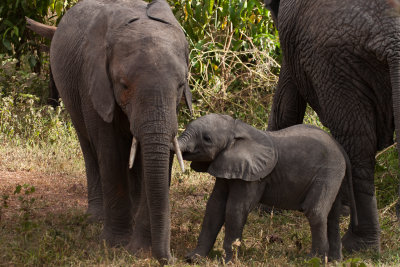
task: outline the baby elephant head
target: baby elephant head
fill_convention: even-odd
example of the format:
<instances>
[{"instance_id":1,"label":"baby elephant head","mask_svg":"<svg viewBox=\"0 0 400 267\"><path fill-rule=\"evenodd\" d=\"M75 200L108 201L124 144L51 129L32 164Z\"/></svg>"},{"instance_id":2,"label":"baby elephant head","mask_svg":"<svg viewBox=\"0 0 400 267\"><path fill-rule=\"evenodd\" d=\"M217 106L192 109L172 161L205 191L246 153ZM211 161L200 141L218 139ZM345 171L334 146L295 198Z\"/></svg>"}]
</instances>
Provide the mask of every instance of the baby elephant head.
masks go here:
<instances>
[{"instance_id":1,"label":"baby elephant head","mask_svg":"<svg viewBox=\"0 0 400 267\"><path fill-rule=\"evenodd\" d=\"M229 116L217 114L210 114L199 118L189 124L186 129L178 139L179 145L182 151L183 158L192 162L191 167L196 171L203 172L207 172L214 176L221 178L234 179L242 179L248 181L256 181L268 175L273 169L277 162L277 151L271 138L268 134Z\"/></svg>"}]
</instances>

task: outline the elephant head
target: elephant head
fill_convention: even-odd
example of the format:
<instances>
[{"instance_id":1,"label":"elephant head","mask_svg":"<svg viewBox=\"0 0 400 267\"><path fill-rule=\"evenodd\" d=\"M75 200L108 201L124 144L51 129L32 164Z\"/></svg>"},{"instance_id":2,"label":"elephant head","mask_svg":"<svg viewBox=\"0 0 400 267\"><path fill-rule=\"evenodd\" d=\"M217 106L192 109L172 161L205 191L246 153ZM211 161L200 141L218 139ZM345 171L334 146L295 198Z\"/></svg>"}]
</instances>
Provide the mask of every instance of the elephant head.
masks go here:
<instances>
[{"instance_id":1,"label":"elephant head","mask_svg":"<svg viewBox=\"0 0 400 267\"><path fill-rule=\"evenodd\" d=\"M153 109L159 110L151 116L173 122L176 132L176 109L183 92L187 104L191 111L191 93L187 84L188 66L188 45L183 32L172 13L168 4L163 0L157 0L147 5L146 10L140 10L140 6L133 9L127 9L123 6L119 9L101 9L89 27L89 34L84 41L85 64L88 71L89 94L95 109L105 122L111 122L114 117L114 112L117 104L129 118L131 133L135 136L139 135L140 124L147 120L149 116L143 116L145 112L153 113Z\"/></svg>"},{"instance_id":2,"label":"elephant head","mask_svg":"<svg viewBox=\"0 0 400 267\"><path fill-rule=\"evenodd\" d=\"M186 129L178 139L179 144L184 159L192 161L191 166L194 170L201 172L207 172L216 177L231 179L242 179L248 181L257 181L271 173L275 166L278 158L277 151L271 138L268 134L238 120L235 120L229 116L217 114L210 114L199 118L189 124Z\"/></svg>"}]
</instances>

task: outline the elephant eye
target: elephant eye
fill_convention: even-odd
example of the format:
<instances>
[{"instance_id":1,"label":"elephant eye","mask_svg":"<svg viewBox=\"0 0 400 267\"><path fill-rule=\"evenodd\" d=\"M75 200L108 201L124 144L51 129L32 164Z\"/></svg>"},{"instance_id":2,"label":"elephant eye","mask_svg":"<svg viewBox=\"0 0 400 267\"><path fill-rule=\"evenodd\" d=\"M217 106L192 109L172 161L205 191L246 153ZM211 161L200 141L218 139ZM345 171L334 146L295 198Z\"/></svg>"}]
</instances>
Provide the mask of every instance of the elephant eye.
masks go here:
<instances>
[{"instance_id":1,"label":"elephant eye","mask_svg":"<svg viewBox=\"0 0 400 267\"><path fill-rule=\"evenodd\" d=\"M208 135L203 135L203 140L208 143L211 143L212 141L210 136Z\"/></svg>"},{"instance_id":2,"label":"elephant eye","mask_svg":"<svg viewBox=\"0 0 400 267\"><path fill-rule=\"evenodd\" d=\"M126 90L127 88L128 90L128 88L127 84L123 78L121 78L120 82L122 86L122 88Z\"/></svg>"}]
</instances>

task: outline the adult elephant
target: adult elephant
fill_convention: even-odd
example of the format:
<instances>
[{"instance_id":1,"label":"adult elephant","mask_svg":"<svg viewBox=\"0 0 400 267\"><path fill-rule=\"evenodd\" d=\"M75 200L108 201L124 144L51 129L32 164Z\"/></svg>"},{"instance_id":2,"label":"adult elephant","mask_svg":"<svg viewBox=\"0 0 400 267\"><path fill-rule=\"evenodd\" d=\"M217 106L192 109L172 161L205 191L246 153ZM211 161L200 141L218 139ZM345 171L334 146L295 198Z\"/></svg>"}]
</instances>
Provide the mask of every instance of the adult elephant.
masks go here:
<instances>
[{"instance_id":1,"label":"adult elephant","mask_svg":"<svg viewBox=\"0 0 400 267\"><path fill-rule=\"evenodd\" d=\"M317 0L313 1L301 0L266 0L265 4L270 10L278 28L283 55L282 67L276 92L274 98L268 128L275 130L302 123L307 103L315 110L323 124L330 129L332 134L345 149L351 160L357 210L359 222L358 227L350 227L343 238L343 245L348 250L356 250L368 248L380 249L380 231L374 185L375 153L393 143L393 133L396 128L396 140L400 140L400 20L385 0Z\"/></svg>"},{"instance_id":2,"label":"adult elephant","mask_svg":"<svg viewBox=\"0 0 400 267\"><path fill-rule=\"evenodd\" d=\"M153 255L162 262L171 260L170 247L170 225L169 184L171 172L172 157L169 144L176 140L177 128L177 107L183 92L187 103L191 109L191 94L187 83L188 67L188 45L183 32L165 0L156 0L148 4L140 0L125 1L87 0L78 3L65 14L52 36L50 55L50 61L55 83L75 126L85 160L88 188L88 213L94 219L104 219L104 227L102 237L112 245L129 243L128 247L132 252L151 249ZM51 33L51 28L36 23L30 20L31 28L39 33ZM128 161L134 168L129 168Z\"/></svg>"}]
</instances>

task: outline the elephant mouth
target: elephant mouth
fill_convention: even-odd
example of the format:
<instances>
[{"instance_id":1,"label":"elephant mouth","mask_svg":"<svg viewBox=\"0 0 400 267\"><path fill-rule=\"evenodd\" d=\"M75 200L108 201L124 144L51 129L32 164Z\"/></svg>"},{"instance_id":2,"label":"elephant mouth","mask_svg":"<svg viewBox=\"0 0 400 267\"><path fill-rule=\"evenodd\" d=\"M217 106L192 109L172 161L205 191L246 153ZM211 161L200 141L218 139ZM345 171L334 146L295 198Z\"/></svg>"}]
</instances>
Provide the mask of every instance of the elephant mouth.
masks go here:
<instances>
[{"instance_id":1,"label":"elephant mouth","mask_svg":"<svg viewBox=\"0 0 400 267\"><path fill-rule=\"evenodd\" d=\"M178 161L182 171L183 173L185 170L181 150L179 146L179 143L176 137L173 138L172 144L174 148L175 153L177 156ZM131 147L129 159L129 169L132 169L134 161L136 154L138 143L137 139L134 137L133 136Z\"/></svg>"},{"instance_id":2,"label":"elephant mouth","mask_svg":"<svg viewBox=\"0 0 400 267\"><path fill-rule=\"evenodd\" d=\"M207 162L211 161L211 159L202 153L197 151L193 151L195 152L183 152L182 155L183 159L188 161L192 161Z\"/></svg>"}]
</instances>

